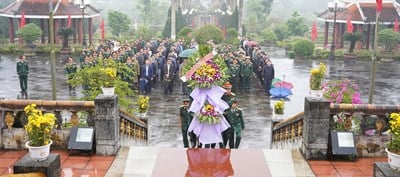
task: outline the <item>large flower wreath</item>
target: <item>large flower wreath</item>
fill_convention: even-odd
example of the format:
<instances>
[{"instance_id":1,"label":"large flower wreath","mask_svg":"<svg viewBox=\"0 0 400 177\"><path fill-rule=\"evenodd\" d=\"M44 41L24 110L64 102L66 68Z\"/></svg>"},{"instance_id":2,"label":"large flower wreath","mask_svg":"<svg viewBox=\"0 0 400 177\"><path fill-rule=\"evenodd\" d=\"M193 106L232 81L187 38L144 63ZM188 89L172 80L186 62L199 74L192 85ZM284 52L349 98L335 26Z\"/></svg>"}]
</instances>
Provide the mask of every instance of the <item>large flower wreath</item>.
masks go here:
<instances>
[{"instance_id":1,"label":"large flower wreath","mask_svg":"<svg viewBox=\"0 0 400 177\"><path fill-rule=\"evenodd\" d=\"M184 81L188 82L188 86L193 90L190 94L193 100L188 111L195 112L195 118L191 123L188 131L193 131L199 138L199 140L202 144L217 143L222 141L221 133L229 127L229 124L226 120L223 115L224 110L228 109L229 105L221 99L226 90L220 87L224 81L228 79L226 72L228 70L224 60L220 56L212 54L209 50L207 52L207 47L200 46L199 52L192 55L184 64L183 73L187 73L181 78Z\"/></svg>"}]
</instances>

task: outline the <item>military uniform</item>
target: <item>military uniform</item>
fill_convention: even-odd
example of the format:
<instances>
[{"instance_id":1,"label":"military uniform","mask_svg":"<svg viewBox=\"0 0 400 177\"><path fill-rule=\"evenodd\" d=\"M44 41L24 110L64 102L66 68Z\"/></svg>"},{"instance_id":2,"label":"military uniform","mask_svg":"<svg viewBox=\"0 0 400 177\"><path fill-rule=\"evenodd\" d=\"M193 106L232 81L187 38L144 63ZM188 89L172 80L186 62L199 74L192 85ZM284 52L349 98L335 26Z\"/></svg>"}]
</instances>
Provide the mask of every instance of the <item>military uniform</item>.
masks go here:
<instances>
[{"instance_id":1,"label":"military uniform","mask_svg":"<svg viewBox=\"0 0 400 177\"><path fill-rule=\"evenodd\" d=\"M181 129L182 133L184 147L187 148L189 147L188 136L188 129L193 117L192 113L188 111L189 107L189 106L182 105L180 108L180 109ZM189 133L190 139L190 140L192 143L192 147L195 146L196 138L195 134L191 132ZM184 101L188 101L189 103L189 99Z\"/></svg>"},{"instance_id":2,"label":"military uniform","mask_svg":"<svg viewBox=\"0 0 400 177\"><path fill-rule=\"evenodd\" d=\"M236 136L235 145L234 143L234 148L238 149L241 139L241 130L245 128L243 119L242 110L237 108L231 108L227 113L230 120L231 126L232 126L234 131L234 135ZM233 140L233 137L232 138ZM231 145L231 142L230 143Z\"/></svg>"},{"instance_id":3,"label":"military uniform","mask_svg":"<svg viewBox=\"0 0 400 177\"><path fill-rule=\"evenodd\" d=\"M236 64L234 63L230 65L229 68L230 77L230 81L232 85L232 91L235 92L238 90L239 81L240 69L240 65L236 63Z\"/></svg>"},{"instance_id":4,"label":"military uniform","mask_svg":"<svg viewBox=\"0 0 400 177\"><path fill-rule=\"evenodd\" d=\"M226 147L229 140L229 146L230 148L234 148L234 132L230 121L231 121L228 113L229 113L230 108L232 105L235 99L235 94L231 92L226 92L222 97L221 99L225 101L229 106L230 107L226 110L225 110L224 114L223 114L227 121L230 125L232 127L230 127L222 133L223 142L223 146L221 147ZM229 85L228 88L225 85L225 89L230 89Z\"/></svg>"},{"instance_id":5,"label":"military uniform","mask_svg":"<svg viewBox=\"0 0 400 177\"><path fill-rule=\"evenodd\" d=\"M65 73L67 76L69 81L70 80L74 77L74 75L77 71L77 65L74 61L73 63L67 63L65 66ZM70 83L69 86L69 91L73 90L74 88Z\"/></svg>"},{"instance_id":6,"label":"military uniform","mask_svg":"<svg viewBox=\"0 0 400 177\"><path fill-rule=\"evenodd\" d=\"M248 61L244 62L243 61L242 67L241 74L243 78L243 88L245 92L249 92L250 90L250 79L253 72L253 64L250 62L246 62Z\"/></svg>"},{"instance_id":7,"label":"military uniform","mask_svg":"<svg viewBox=\"0 0 400 177\"><path fill-rule=\"evenodd\" d=\"M27 88L27 78L29 73L29 69L28 62L24 60L19 60L16 65L16 67L17 73L19 77L21 93L26 92Z\"/></svg>"}]
</instances>

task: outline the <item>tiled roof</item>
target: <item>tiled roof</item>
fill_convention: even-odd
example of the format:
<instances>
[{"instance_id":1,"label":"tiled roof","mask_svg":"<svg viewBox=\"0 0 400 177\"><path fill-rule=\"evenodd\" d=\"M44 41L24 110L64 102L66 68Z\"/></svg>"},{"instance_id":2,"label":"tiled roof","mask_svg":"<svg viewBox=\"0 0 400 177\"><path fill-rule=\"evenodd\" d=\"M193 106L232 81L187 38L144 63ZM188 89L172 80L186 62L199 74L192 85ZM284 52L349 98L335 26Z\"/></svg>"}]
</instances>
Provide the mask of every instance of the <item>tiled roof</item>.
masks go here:
<instances>
[{"instance_id":1,"label":"tiled roof","mask_svg":"<svg viewBox=\"0 0 400 177\"><path fill-rule=\"evenodd\" d=\"M3 16L19 18L22 13L25 12L25 18L33 18L44 17L49 15L49 5L48 0L20 0L13 3L7 7L0 10L0 16ZM54 14L54 18L65 18L70 14L72 18L81 18L82 14L82 10L70 0L51 0L53 8L55 12ZM85 15L88 17L100 16L99 11L89 4L85 9Z\"/></svg>"},{"instance_id":2,"label":"tiled roof","mask_svg":"<svg viewBox=\"0 0 400 177\"><path fill-rule=\"evenodd\" d=\"M338 12L336 17L337 23L346 23L348 17L350 17L351 21L354 23L358 24L369 23L373 23L375 22L376 14L376 4L375 2L373 3L352 3L347 5L345 10ZM379 23L393 23L399 16L393 3L383 3L382 10L379 21L381 22ZM334 17L334 13L329 11L330 10L326 10L318 15L318 19L320 20L327 21L333 21Z\"/></svg>"}]
</instances>

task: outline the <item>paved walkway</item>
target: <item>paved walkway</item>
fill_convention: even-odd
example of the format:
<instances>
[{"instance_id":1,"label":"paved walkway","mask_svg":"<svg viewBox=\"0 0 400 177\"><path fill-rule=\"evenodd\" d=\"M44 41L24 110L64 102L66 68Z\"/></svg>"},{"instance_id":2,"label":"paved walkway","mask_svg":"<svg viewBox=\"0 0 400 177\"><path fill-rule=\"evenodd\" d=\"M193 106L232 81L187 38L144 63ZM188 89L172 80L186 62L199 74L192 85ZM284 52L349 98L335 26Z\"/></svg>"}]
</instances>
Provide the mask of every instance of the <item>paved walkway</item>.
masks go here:
<instances>
[{"instance_id":1,"label":"paved walkway","mask_svg":"<svg viewBox=\"0 0 400 177\"><path fill-rule=\"evenodd\" d=\"M131 153L141 148L128 148L124 147L120 149L119 153L116 157L112 156L69 156L66 151L52 151L52 153L59 153L61 158L62 177L74 176L75 177L100 177L104 176L113 177L122 176L125 170L125 165L130 152ZM373 162L386 162L388 158L384 157L382 158L361 158L354 161L350 161L346 162L340 161L312 160L306 161L311 168L316 177L373 177ZM28 152L24 150L12 151L4 151L3 149L0 153L0 175L5 175L12 174L13 165ZM296 169L299 172L304 171L305 164L299 165L284 165L274 162L276 165L269 166L272 176L283 176L284 173L289 173ZM283 162L289 158L288 155L297 153L275 153L286 151L284 150L270 150L271 154L275 156L270 158ZM268 165L273 164L268 162Z\"/></svg>"}]
</instances>

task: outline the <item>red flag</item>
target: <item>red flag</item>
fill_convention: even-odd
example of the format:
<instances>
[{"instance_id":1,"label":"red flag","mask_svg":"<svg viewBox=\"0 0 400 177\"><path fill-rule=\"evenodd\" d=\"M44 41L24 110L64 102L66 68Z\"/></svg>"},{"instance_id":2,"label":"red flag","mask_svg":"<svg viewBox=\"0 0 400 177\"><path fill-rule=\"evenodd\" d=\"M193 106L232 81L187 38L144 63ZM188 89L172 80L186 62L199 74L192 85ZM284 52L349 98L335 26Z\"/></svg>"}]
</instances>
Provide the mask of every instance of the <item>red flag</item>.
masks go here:
<instances>
[{"instance_id":1,"label":"red flag","mask_svg":"<svg viewBox=\"0 0 400 177\"><path fill-rule=\"evenodd\" d=\"M353 31L353 25L350 19L351 18L347 18L347 31L348 33L352 33Z\"/></svg>"},{"instance_id":2,"label":"red flag","mask_svg":"<svg viewBox=\"0 0 400 177\"><path fill-rule=\"evenodd\" d=\"M72 22L71 16L69 13L68 18L67 24L68 28L71 28Z\"/></svg>"},{"instance_id":3,"label":"red flag","mask_svg":"<svg viewBox=\"0 0 400 177\"><path fill-rule=\"evenodd\" d=\"M397 18L395 19L394 30L395 32L399 32L399 23Z\"/></svg>"},{"instance_id":4,"label":"red flag","mask_svg":"<svg viewBox=\"0 0 400 177\"><path fill-rule=\"evenodd\" d=\"M104 40L105 36L105 31L104 20L103 18L100 25L101 33L101 39Z\"/></svg>"},{"instance_id":5,"label":"red flag","mask_svg":"<svg viewBox=\"0 0 400 177\"><path fill-rule=\"evenodd\" d=\"M314 20L312 27L311 36L311 40L314 41L316 40L317 36L317 30L315 21Z\"/></svg>"},{"instance_id":6,"label":"red flag","mask_svg":"<svg viewBox=\"0 0 400 177\"><path fill-rule=\"evenodd\" d=\"M25 12L22 12L20 24L20 28L23 28L24 27L26 22L25 19Z\"/></svg>"},{"instance_id":7,"label":"red flag","mask_svg":"<svg viewBox=\"0 0 400 177\"><path fill-rule=\"evenodd\" d=\"M377 6L377 12L380 13L382 9L382 0L376 0Z\"/></svg>"}]
</instances>

